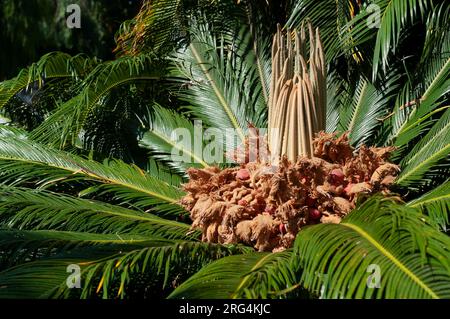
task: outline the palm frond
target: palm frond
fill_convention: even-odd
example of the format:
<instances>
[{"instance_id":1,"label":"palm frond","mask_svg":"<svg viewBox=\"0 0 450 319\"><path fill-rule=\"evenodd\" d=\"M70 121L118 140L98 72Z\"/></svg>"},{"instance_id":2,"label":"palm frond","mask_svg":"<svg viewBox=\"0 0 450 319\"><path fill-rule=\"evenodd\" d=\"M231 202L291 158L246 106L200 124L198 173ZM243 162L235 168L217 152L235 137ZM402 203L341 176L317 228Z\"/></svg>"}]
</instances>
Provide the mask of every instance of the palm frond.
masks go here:
<instances>
[{"instance_id":1,"label":"palm frond","mask_svg":"<svg viewBox=\"0 0 450 319\"><path fill-rule=\"evenodd\" d=\"M272 20L269 15L271 11L270 8L270 4L266 7L260 3L256 5L251 1L241 3L248 8L245 9L247 17L247 26L242 28L248 32L248 37L245 38L249 46L253 52L253 54L242 54L242 56L248 59L248 65L256 65L257 69L257 75L262 86L262 94L266 105L269 101L271 72L271 44L270 40L274 29L271 25L266 23ZM269 12L264 12L264 9L268 9ZM272 22L275 26L275 21Z\"/></svg>"},{"instance_id":2,"label":"palm frond","mask_svg":"<svg viewBox=\"0 0 450 319\"><path fill-rule=\"evenodd\" d=\"M218 298L222 299L229 298L249 298L253 299L258 298L278 297L286 290L291 290L295 289L296 281L296 275L290 267L290 263L291 251L277 253L252 253L227 257L214 262L203 268L197 273L179 286L168 298Z\"/></svg>"},{"instance_id":3,"label":"palm frond","mask_svg":"<svg viewBox=\"0 0 450 319\"><path fill-rule=\"evenodd\" d=\"M33 138L44 143L56 146L63 147L69 141L74 145L83 127L87 117L95 107L101 107L103 98L113 89L130 82L156 80L161 78L165 68L164 61L158 61L147 55L143 55L135 57L124 57L111 61L100 64L91 72L81 84L81 93L59 106L55 112L50 116L37 128L32 133Z\"/></svg>"},{"instance_id":4,"label":"palm frond","mask_svg":"<svg viewBox=\"0 0 450 319\"><path fill-rule=\"evenodd\" d=\"M132 235L124 234L99 234L84 232L45 230L35 230L31 231L0 228L1 249L0 254L0 270L4 270L21 264L51 257L54 258L59 255L72 254L76 254L77 250L96 250L98 245L102 250L105 255L111 254L110 247L114 248L125 247L125 249L145 247L145 243L149 241L159 239L137 234Z\"/></svg>"},{"instance_id":5,"label":"palm frond","mask_svg":"<svg viewBox=\"0 0 450 319\"><path fill-rule=\"evenodd\" d=\"M431 8L431 12L428 14L426 24L426 34L420 63L424 66L437 58L444 58L446 53L448 53L448 48L450 44L450 6L446 2L437 3ZM444 54L444 56L439 56L440 52Z\"/></svg>"},{"instance_id":6,"label":"palm frond","mask_svg":"<svg viewBox=\"0 0 450 319\"><path fill-rule=\"evenodd\" d=\"M158 0L154 1L144 1L138 14L133 20L128 21L126 25L122 26L117 39L118 44L118 48L127 52L136 52L144 46L143 44L150 44L151 49L157 52L165 45L172 44L167 40L172 40L174 31L168 26L174 27L174 23L178 27L177 15L178 15L183 2L176 0Z\"/></svg>"},{"instance_id":7,"label":"palm frond","mask_svg":"<svg viewBox=\"0 0 450 319\"><path fill-rule=\"evenodd\" d=\"M425 49L421 58L424 62L420 66L417 71L417 78L421 80L417 84L408 82L399 95L392 115L387 127L391 130L386 139L386 144L394 142L396 146L402 149L415 138L422 133L427 131L432 123L429 119L434 114L442 110L440 109L446 106L444 96L450 92L450 41L444 41L440 46L434 47L431 55L426 52L430 49ZM447 35L450 35L450 27L448 27ZM432 29L428 33L434 34Z\"/></svg>"},{"instance_id":8,"label":"palm frond","mask_svg":"<svg viewBox=\"0 0 450 319\"><path fill-rule=\"evenodd\" d=\"M326 132L334 132L338 131L339 123L341 120L341 113L344 107L352 104L352 93L349 85L346 81L342 79L336 71L332 71L327 77L327 95L326 118Z\"/></svg>"},{"instance_id":9,"label":"palm frond","mask_svg":"<svg viewBox=\"0 0 450 319\"><path fill-rule=\"evenodd\" d=\"M104 245L97 244L93 247L78 249L72 253L60 254L53 257L23 264L8 269L0 273L0 285L5 289L0 289L0 298L49 298L87 297L123 298L133 294L133 289L140 287L140 292L151 296L155 289L170 292L178 281L216 259L232 254L246 252L248 248L236 246L228 247L196 242L155 239L139 242L135 245L124 245L120 243L113 244L108 242ZM81 270L81 289L69 289L67 285L67 279L70 274L67 270L69 265L78 265Z\"/></svg>"},{"instance_id":10,"label":"palm frond","mask_svg":"<svg viewBox=\"0 0 450 319\"><path fill-rule=\"evenodd\" d=\"M306 1L296 1L286 25L291 28L299 28L307 20L320 29L321 39L324 46L324 50L327 61L330 61L346 52L346 43L341 35L341 30L349 21L357 6L355 1L347 1L325 0L319 1L308 0Z\"/></svg>"},{"instance_id":11,"label":"palm frond","mask_svg":"<svg viewBox=\"0 0 450 319\"><path fill-rule=\"evenodd\" d=\"M83 77L98 64L98 60L96 59L86 57L85 55L79 54L72 57L68 54L60 52L52 52L42 56L40 60L32 65L28 68L24 69L14 78L0 83L0 109L14 96L21 91L29 89L30 85L37 82L38 87L44 86L44 82L53 78L60 78L71 77L77 79Z\"/></svg>"},{"instance_id":12,"label":"palm frond","mask_svg":"<svg viewBox=\"0 0 450 319\"><path fill-rule=\"evenodd\" d=\"M176 203L184 195L181 190L156 178L152 177L136 166L119 161L113 161L100 163L82 158L63 151L52 149L35 142L21 139L0 137L0 163L1 171L0 176L5 183L17 185L32 181L39 187L47 187L54 184L75 181L87 181L92 183L91 187L82 191L82 195L97 192L104 194L112 194L114 198L123 202L127 202L144 209L150 209L161 212L179 214L185 211Z\"/></svg>"},{"instance_id":13,"label":"palm frond","mask_svg":"<svg viewBox=\"0 0 450 319\"><path fill-rule=\"evenodd\" d=\"M262 128L267 125L267 107L269 100L270 83L272 66L271 63L271 35L265 38L265 33L259 30L249 21L248 25L245 25L233 34L229 35L235 40L230 47L235 49L236 60L231 67L236 72L235 77L238 85L241 85L242 105L247 105L247 122L250 122L257 127Z\"/></svg>"},{"instance_id":14,"label":"palm frond","mask_svg":"<svg viewBox=\"0 0 450 319\"><path fill-rule=\"evenodd\" d=\"M134 55L138 53L147 52L152 52L161 55L169 53L175 49L189 37L188 30L189 32L190 19L202 14L208 15L208 20L217 24L224 24L226 28L233 21L235 16L242 15L242 5L232 0L215 1L211 0L186 1L180 0L145 0L137 16L122 25L116 38L117 46L116 50L121 53ZM222 20L223 16L227 16L227 21Z\"/></svg>"},{"instance_id":15,"label":"palm frond","mask_svg":"<svg viewBox=\"0 0 450 319\"><path fill-rule=\"evenodd\" d=\"M436 225L440 227L443 231L447 231L447 226L450 225L450 181L446 181L446 182L418 198L411 201L407 203L407 206L421 209L424 213L428 214L430 222L432 222Z\"/></svg>"},{"instance_id":16,"label":"palm frond","mask_svg":"<svg viewBox=\"0 0 450 319\"><path fill-rule=\"evenodd\" d=\"M27 139L28 137L28 132L25 131L25 130L18 128L12 126L0 125L0 137L5 138L9 137L21 139Z\"/></svg>"},{"instance_id":17,"label":"palm frond","mask_svg":"<svg viewBox=\"0 0 450 319\"><path fill-rule=\"evenodd\" d=\"M122 256L131 251L138 251L150 247L159 247L170 246L180 242L168 240L147 238L138 235L130 236L125 235L121 236L106 234L93 234L73 232L41 231L8 231L0 231L0 237L5 240L1 244L2 257L9 258L8 262L16 265L0 272L0 281L4 284L0 290L1 298L48 298L56 288L68 294L80 295L80 289L70 289L67 283L71 272L70 267L80 267L80 270L84 270L92 264L99 263L117 256Z\"/></svg>"},{"instance_id":18,"label":"palm frond","mask_svg":"<svg viewBox=\"0 0 450 319\"><path fill-rule=\"evenodd\" d=\"M375 45L373 61L373 78L376 77L380 63L385 72L388 64L388 56L393 47L395 49L399 40L401 32L408 23L410 26L417 15L424 15L428 7L432 1L428 0L407 0L403 1L387 0L383 0L376 3L380 6L382 13L380 25L377 33L377 37Z\"/></svg>"},{"instance_id":19,"label":"palm frond","mask_svg":"<svg viewBox=\"0 0 450 319\"><path fill-rule=\"evenodd\" d=\"M448 157L450 152L450 109L447 110L424 137L414 146L410 152L400 163L402 170L396 182L397 184L411 187L418 182L423 183L424 181L423 177L425 173L436 165L439 161Z\"/></svg>"},{"instance_id":20,"label":"palm frond","mask_svg":"<svg viewBox=\"0 0 450 319\"><path fill-rule=\"evenodd\" d=\"M101 202L54 193L43 190L38 190L0 185L0 227L36 230L58 230L94 233L133 234L137 234L170 239L191 239L199 236L196 232L189 234L190 226L186 224L164 219L147 213Z\"/></svg>"},{"instance_id":21,"label":"palm frond","mask_svg":"<svg viewBox=\"0 0 450 319\"><path fill-rule=\"evenodd\" d=\"M263 87L255 63L249 63L250 58L246 58L244 54L253 54L251 50L251 42L248 33L240 32L236 34L223 34L216 36L207 23L196 22L192 27L192 40L190 44L185 50L178 53L174 60L178 67L173 72L174 76L189 79L189 82L184 82L188 88L179 92L179 97L190 104L188 108L196 118L203 120L206 124L222 130L227 129L234 129L237 133L239 138L243 141L248 123L252 123L255 127L262 127L265 122L266 104L262 93Z\"/></svg>"},{"instance_id":22,"label":"palm frond","mask_svg":"<svg viewBox=\"0 0 450 319\"><path fill-rule=\"evenodd\" d=\"M183 183L183 177L173 172L170 168L166 166L162 163L152 158L150 158L145 167L145 171L153 177L158 179L165 183L167 183L173 186L178 187Z\"/></svg>"},{"instance_id":23,"label":"palm frond","mask_svg":"<svg viewBox=\"0 0 450 319\"><path fill-rule=\"evenodd\" d=\"M368 200L349 214L340 224L324 224L311 226L299 232L295 244L294 264L302 269L302 286L317 293L322 289L322 298L448 298L450 294L450 238L430 225L416 209L399 204L388 198L379 198L375 197ZM374 269L378 269L379 281L377 282Z\"/></svg>"},{"instance_id":24,"label":"palm frond","mask_svg":"<svg viewBox=\"0 0 450 319\"><path fill-rule=\"evenodd\" d=\"M369 3L361 8L361 12L352 19L345 28L351 31L345 36L351 39L354 46L357 46L372 40L376 37L372 62L373 66L372 73L372 78L375 80L379 75L380 64L384 73L388 70L389 63L388 58L390 54L396 50L402 32L427 13L432 2L431 0L404 0L400 1L394 0L376 0ZM368 26L368 21L372 21L374 12L369 5L375 5L380 14L378 28Z\"/></svg>"},{"instance_id":25,"label":"palm frond","mask_svg":"<svg viewBox=\"0 0 450 319\"><path fill-rule=\"evenodd\" d=\"M186 118L178 113L164 108L158 105L153 105L150 116L150 128L142 137L139 142L140 146L147 148L155 159L162 161L179 173L185 174L188 167L206 167L210 165L203 160L203 144L201 148L195 147L195 139L194 124ZM183 158L183 161L175 161L173 155Z\"/></svg>"},{"instance_id":26,"label":"palm frond","mask_svg":"<svg viewBox=\"0 0 450 319\"><path fill-rule=\"evenodd\" d=\"M373 138L373 133L380 124L379 118L385 113L388 108L390 100L394 95L395 90L397 89L396 76L392 76L386 80L382 88L378 89L366 79L360 78L356 87L350 107L344 107L340 115L340 124L338 127L343 131L350 131L349 137L351 142L357 147L363 144L369 144L371 138Z\"/></svg>"}]
</instances>

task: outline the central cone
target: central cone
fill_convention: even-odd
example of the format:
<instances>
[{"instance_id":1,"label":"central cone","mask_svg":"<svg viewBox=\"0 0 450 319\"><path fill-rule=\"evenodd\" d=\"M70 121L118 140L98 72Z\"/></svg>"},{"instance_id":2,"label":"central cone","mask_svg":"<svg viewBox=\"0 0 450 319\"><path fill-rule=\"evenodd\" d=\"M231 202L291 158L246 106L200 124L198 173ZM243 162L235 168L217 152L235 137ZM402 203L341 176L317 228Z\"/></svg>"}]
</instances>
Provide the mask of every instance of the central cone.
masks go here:
<instances>
[{"instance_id":1,"label":"central cone","mask_svg":"<svg viewBox=\"0 0 450 319\"><path fill-rule=\"evenodd\" d=\"M268 122L268 142L270 151L274 159L279 158L284 155L291 161L296 161L299 155L311 157L313 153L312 141L316 133L325 130L326 97L326 65L318 29L314 30L309 23L309 58L307 54L307 47L305 31L302 25L300 32L288 30L285 36L279 28L273 39L272 54L272 71L270 91Z\"/></svg>"}]
</instances>

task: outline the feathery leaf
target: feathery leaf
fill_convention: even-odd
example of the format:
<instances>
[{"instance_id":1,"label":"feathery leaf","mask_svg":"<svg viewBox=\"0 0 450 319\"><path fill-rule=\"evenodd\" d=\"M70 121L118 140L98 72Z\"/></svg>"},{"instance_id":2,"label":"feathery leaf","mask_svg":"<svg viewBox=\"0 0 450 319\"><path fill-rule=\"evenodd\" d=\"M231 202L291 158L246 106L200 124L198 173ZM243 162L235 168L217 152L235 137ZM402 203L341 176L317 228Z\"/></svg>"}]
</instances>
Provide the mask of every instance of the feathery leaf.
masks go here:
<instances>
[{"instance_id":1,"label":"feathery leaf","mask_svg":"<svg viewBox=\"0 0 450 319\"><path fill-rule=\"evenodd\" d=\"M322 224L309 227L301 231L296 238L294 264L303 269L302 283L305 287L318 293L322 287L322 297L329 298L448 298L450 294L450 238L423 220L423 216L415 209L398 204L391 199L374 197L368 200L349 214L340 224ZM376 269L380 276L380 282L376 280ZM371 288L370 282L379 289Z\"/></svg>"},{"instance_id":2,"label":"feathery leaf","mask_svg":"<svg viewBox=\"0 0 450 319\"><path fill-rule=\"evenodd\" d=\"M205 267L178 287L168 298L249 298L253 299L257 298L278 297L279 292L294 287L296 283L296 276L290 267L290 251L278 253L254 253L223 258Z\"/></svg>"}]
</instances>

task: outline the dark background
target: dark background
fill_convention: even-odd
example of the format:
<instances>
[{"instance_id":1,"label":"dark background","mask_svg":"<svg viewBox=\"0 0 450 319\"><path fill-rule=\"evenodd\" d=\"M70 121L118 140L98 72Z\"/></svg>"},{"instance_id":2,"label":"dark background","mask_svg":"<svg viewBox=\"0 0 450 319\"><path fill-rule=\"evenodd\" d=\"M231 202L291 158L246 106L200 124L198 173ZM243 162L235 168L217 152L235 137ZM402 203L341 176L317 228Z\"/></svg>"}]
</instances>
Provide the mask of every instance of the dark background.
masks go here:
<instances>
[{"instance_id":1,"label":"dark background","mask_svg":"<svg viewBox=\"0 0 450 319\"><path fill-rule=\"evenodd\" d=\"M115 45L114 37L122 22L135 16L139 10L142 0L0 0L0 81L13 77L23 68L38 60L43 54L53 51L63 51L71 54L84 53L105 60L113 58ZM81 29L69 29L66 24L66 18L71 14L66 12L68 4L78 4L81 9Z\"/></svg>"}]
</instances>

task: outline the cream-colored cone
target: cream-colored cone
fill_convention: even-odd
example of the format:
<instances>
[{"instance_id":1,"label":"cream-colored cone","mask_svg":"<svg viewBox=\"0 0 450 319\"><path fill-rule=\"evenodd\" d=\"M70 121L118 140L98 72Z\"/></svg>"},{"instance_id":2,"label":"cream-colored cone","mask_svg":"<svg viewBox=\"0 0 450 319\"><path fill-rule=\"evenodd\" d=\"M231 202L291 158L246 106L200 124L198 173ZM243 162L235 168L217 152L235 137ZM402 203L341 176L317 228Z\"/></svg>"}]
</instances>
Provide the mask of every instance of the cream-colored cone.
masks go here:
<instances>
[{"instance_id":1,"label":"cream-colored cone","mask_svg":"<svg viewBox=\"0 0 450 319\"><path fill-rule=\"evenodd\" d=\"M296 161L299 156L311 157L313 153L312 139L316 133L325 130L326 99L326 67L323 49L318 29L313 29L312 25L308 23L308 32L302 26L300 32L288 30L285 35L279 26L277 32L274 36L272 51L272 71L269 102L268 137L269 148L273 157L287 156L289 160ZM309 34L309 52L306 47L306 33ZM305 55L309 53L309 58Z\"/></svg>"}]
</instances>

